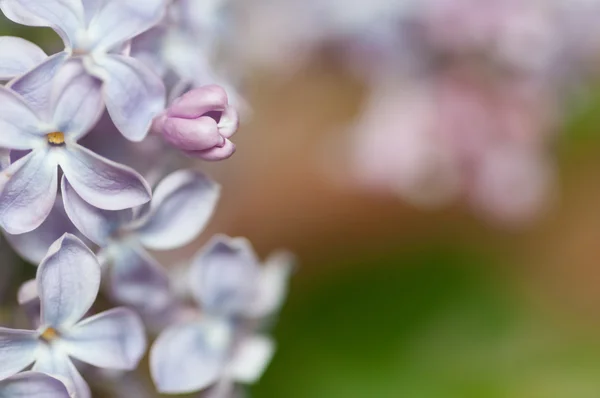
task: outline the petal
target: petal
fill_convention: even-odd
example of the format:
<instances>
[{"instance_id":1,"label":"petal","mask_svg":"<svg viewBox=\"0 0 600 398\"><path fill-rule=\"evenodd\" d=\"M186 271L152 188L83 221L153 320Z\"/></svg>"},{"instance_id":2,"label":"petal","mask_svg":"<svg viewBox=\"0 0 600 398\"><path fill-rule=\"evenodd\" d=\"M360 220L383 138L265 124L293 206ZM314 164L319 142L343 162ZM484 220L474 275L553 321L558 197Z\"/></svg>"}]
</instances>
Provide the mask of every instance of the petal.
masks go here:
<instances>
[{"instance_id":1,"label":"petal","mask_svg":"<svg viewBox=\"0 0 600 398\"><path fill-rule=\"evenodd\" d=\"M224 111L228 106L228 99L227 94L221 86L215 84L211 84L193 89L175 100L168 108L168 116L189 119L195 119L200 117L211 111Z\"/></svg>"},{"instance_id":2,"label":"petal","mask_svg":"<svg viewBox=\"0 0 600 398\"><path fill-rule=\"evenodd\" d=\"M106 159L79 145L74 144L67 147L66 153L59 163L69 183L81 198L95 207L107 210L123 210L147 203L151 198L151 190L147 183L139 173L128 167Z\"/></svg>"},{"instance_id":3,"label":"petal","mask_svg":"<svg viewBox=\"0 0 600 398\"><path fill-rule=\"evenodd\" d=\"M65 383L74 398L91 398L91 392L87 383L83 378L70 359L67 354L62 348L60 344L52 345L45 345L40 345L37 356L37 360L32 370L38 372L42 372L55 377L60 377Z\"/></svg>"},{"instance_id":4,"label":"petal","mask_svg":"<svg viewBox=\"0 0 600 398\"><path fill-rule=\"evenodd\" d=\"M39 341L37 337L37 333L33 331L19 330L14 329L0 328L0 359L0 380L13 375L17 373L33 363L36 357L36 351L39 345Z\"/></svg>"},{"instance_id":5,"label":"petal","mask_svg":"<svg viewBox=\"0 0 600 398\"><path fill-rule=\"evenodd\" d=\"M49 57L42 63L30 71L10 82L7 87L21 95L24 98L28 105L41 115L49 115L50 109L50 102L54 78L57 74L61 66L66 62L69 57L68 52L60 52Z\"/></svg>"},{"instance_id":6,"label":"petal","mask_svg":"<svg viewBox=\"0 0 600 398\"><path fill-rule=\"evenodd\" d=\"M174 326L166 330L157 338L150 351L150 369L153 380L159 392L172 394L179 393L188 393L205 388L218 381L225 368L227 360L227 353L232 342L231 329L229 325L219 322L204 320L204 321Z\"/></svg>"},{"instance_id":7,"label":"petal","mask_svg":"<svg viewBox=\"0 0 600 398\"><path fill-rule=\"evenodd\" d=\"M7 80L21 75L27 72L42 63L47 57L44 51L39 47L33 43L19 37L7 36L2 36L0 39L0 80Z\"/></svg>"},{"instance_id":8,"label":"petal","mask_svg":"<svg viewBox=\"0 0 600 398\"><path fill-rule=\"evenodd\" d=\"M243 315L248 307L254 300L259 274L258 262L249 242L244 239L237 238L233 239L226 236L216 235L193 260L190 276L191 289L196 299L207 312L215 314L229 315Z\"/></svg>"},{"instance_id":9,"label":"petal","mask_svg":"<svg viewBox=\"0 0 600 398\"><path fill-rule=\"evenodd\" d=\"M247 310L247 315L253 318L261 318L272 315L281 308L287 294L289 277L293 268L294 260L294 256L288 252L283 251L272 254L261 268L260 274L258 280L257 292L252 302Z\"/></svg>"},{"instance_id":10,"label":"petal","mask_svg":"<svg viewBox=\"0 0 600 398\"><path fill-rule=\"evenodd\" d=\"M95 300L100 286L101 271L99 263L93 253L83 242L73 235L65 233L62 238L56 241L49 249L46 257L39 266L37 273L38 290L41 303L41 321L43 325L51 326L57 329L62 329L70 327L80 320L91 307Z\"/></svg>"},{"instance_id":11,"label":"petal","mask_svg":"<svg viewBox=\"0 0 600 398\"><path fill-rule=\"evenodd\" d=\"M11 176L0 193L0 225L10 234L20 234L32 231L41 225L51 212L57 193L58 173L55 161L48 155L48 151L40 149L34 151L17 161L4 172Z\"/></svg>"},{"instance_id":12,"label":"petal","mask_svg":"<svg viewBox=\"0 0 600 398\"><path fill-rule=\"evenodd\" d=\"M205 227L214 212L220 193L220 187L203 174L189 170L180 170L169 175L159 184L155 190L147 222L139 228L138 233L142 244L151 249L158 250L166 250L180 247L192 241Z\"/></svg>"},{"instance_id":13,"label":"petal","mask_svg":"<svg viewBox=\"0 0 600 398\"><path fill-rule=\"evenodd\" d=\"M206 150L224 144L224 139L219 132L217 123L214 119L208 116L204 116L196 119L186 119L174 117L166 117L164 122L159 130L170 144L180 149L189 151Z\"/></svg>"},{"instance_id":14,"label":"petal","mask_svg":"<svg viewBox=\"0 0 600 398\"><path fill-rule=\"evenodd\" d=\"M152 69L154 73L161 77L164 77L168 71L168 66L165 62L164 57L161 56L162 52L163 39L169 28L165 25L161 24L155 26L142 34L135 37L135 38L131 43L131 56L141 61L147 66Z\"/></svg>"},{"instance_id":15,"label":"petal","mask_svg":"<svg viewBox=\"0 0 600 398\"><path fill-rule=\"evenodd\" d=\"M275 351L275 347L273 341L267 337L255 335L243 338L236 347L235 353L229 366L229 374L235 380L242 383L249 384L255 383L262 375L267 366L271 360Z\"/></svg>"},{"instance_id":16,"label":"petal","mask_svg":"<svg viewBox=\"0 0 600 398\"><path fill-rule=\"evenodd\" d=\"M19 95L12 91L0 86L0 103L2 103L2 107L0 107L0 138L0 147L4 148L22 150L31 149L40 143L42 133L40 127L41 123L37 115Z\"/></svg>"},{"instance_id":17,"label":"petal","mask_svg":"<svg viewBox=\"0 0 600 398\"><path fill-rule=\"evenodd\" d=\"M126 138L132 141L140 141L145 138L151 125L153 118L163 111L165 106L165 88L161 79L138 60L130 57L115 55L110 55L98 59L97 63L103 69L100 77L104 82L104 97L107 109L115 125Z\"/></svg>"},{"instance_id":18,"label":"petal","mask_svg":"<svg viewBox=\"0 0 600 398\"><path fill-rule=\"evenodd\" d=\"M136 368L146 349L146 337L141 319L135 312L126 308L116 308L88 318L77 324L64 335L64 348L71 356L84 362L98 367L114 369L129 370Z\"/></svg>"},{"instance_id":19,"label":"petal","mask_svg":"<svg viewBox=\"0 0 600 398\"><path fill-rule=\"evenodd\" d=\"M185 154L191 157L198 158L208 161L218 161L226 159L230 157L234 154L236 149L235 145L229 139L225 139L224 145L214 147L210 149L205 150L193 151L185 151Z\"/></svg>"},{"instance_id":20,"label":"petal","mask_svg":"<svg viewBox=\"0 0 600 398\"><path fill-rule=\"evenodd\" d=\"M23 258L34 265L38 265L46 255L48 247L66 232L71 233L76 233L77 231L74 225L69 220L67 216L60 200L56 200L52 209L49 215L39 227L32 231L27 233L16 235L5 233L5 237L15 251Z\"/></svg>"},{"instance_id":21,"label":"petal","mask_svg":"<svg viewBox=\"0 0 600 398\"><path fill-rule=\"evenodd\" d=\"M80 0L0 0L0 7L7 18L19 24L30 26L46 27L50 27L56 31L61 37L67 46L71 46L76 38L78 31L84 27L83 12L83 8Z\"/></svg>"},{"instance_id":22,"label":"petal","mask_svg":"<svg viewBox=\"0 0 600 398\"><path fill-rule=\"evenodd\" d=\"M86 26L90 23L90 22L96 15L98 11L102 5L104 1L105 0L82 0L83 7Z\"/></svg>"},{"instance_id":23,"label":"petal","mask_svg":"<svg viewBox=\"0 0 600 398\"><path fill-rule=\"evenodd\" d=\"M52 103L54 125L72 140L76 141L91 130L99 120L104 110L104 105L102 95L102 85L100 80L88 74L81 63L77 61L70 61L65 64L55 78Z\"/></svg>"},{"instance_id":24,"label":"petal","mask_svg":"<svg viewBox=\"0 0 600 398\"><path fill-rule=\"evenodd\" d=\"M110 237L120 226L126 222L131 220L132 214L131 210L111 211L99 209L91 205L82 199L75 191L69 183L64 175L61 182L61 190L65 211L69 218L81 233L93 242L102 247L107 245Z\"/></svg>"},{"instance_id":25,"label":"petal","mask_svg":"<svg viewBox=\"0 0 600 398\"><path fill-rule=\"evenodd\" d=\"M154 26L163 18L166 2L163 0L105 0L100 8L96 1L86 0L86 11L95 12L94 17L89 22L88 32L92 46L97 50L109 50L120 44L129 40Z\"/></svg>"},{"instance_id":26,"label":"petal","mask_svg":"<svg viewBox=\"0 0 600 398\"><path fill-rule=\"evenodd\" d=\"M130 306L143 313L156 313L166 308L171 302L172 297L169 278L165 269L143 249L124 244L112 248L112 266L110 274L110 291L115 301Z\"/></svg>"},{"instance_id":27,"label":"petal","mask_svg":"<svg viewBox=\"0 0 600 398\"><path fill-rule=\"evenodd\" d=\"M70 398L71 396L67 388L63 382L58 379L43 373L37 372L23 372L0 382L0 397L13 398Z\"/></svg>"}]
</instances>

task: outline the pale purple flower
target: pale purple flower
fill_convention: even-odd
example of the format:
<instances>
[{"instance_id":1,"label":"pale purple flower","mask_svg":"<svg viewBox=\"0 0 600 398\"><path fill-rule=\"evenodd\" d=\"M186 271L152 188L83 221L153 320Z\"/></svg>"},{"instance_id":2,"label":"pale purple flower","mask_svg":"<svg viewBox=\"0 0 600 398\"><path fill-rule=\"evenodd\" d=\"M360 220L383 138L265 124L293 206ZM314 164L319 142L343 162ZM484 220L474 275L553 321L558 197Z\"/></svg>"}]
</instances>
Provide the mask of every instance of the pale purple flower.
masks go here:
<instances>
[{"instance_id":1,"label":"pale purple flower","mask_svg":"<svg viewBox=\"0 0 600 398\"><path fill-rule=\"evenodd\" d=\"M173 326L162 332L152 347L150 353L150 362L152 378L159 392L171 394L189 393L213 386L220 389L231 390L234 383L252 384L259 379L273 356L275 347L271 339L260 335L236 333L236 326L226 319L205 317L197 320Z\"/></svg>"},{"instance_id":2,"label":"pale purple flower","mask_svg":"<svg viewBox=\"0 0 600 398\"><path fill-rule=\"evenodd\" d=\"M0 328L0 378L10 377L33 363L33 370L64 378L70 390L79 398L91 397L88 385L77 370L70 358L74 358L94 366L113 369L132 370L137 366L145 350L146 338L142 323L138 315L126 308L115 308L82 320L95 301L100 286L101 268L94 254L76 237L66 234L51 246L46 257L38 268L36 280L40 303L40 326L35 330L21 330Z\"/></svg>"},{"instance_id":3,"label":"pale purple flower","mask_svg":"<svg viewBox=\"0 0 600 398\"><path fill-rule=\"evenodd\" d=\"M249 241L244 238L231 238L224 235L215 235L194 258L192 264L189 275L189 281L190 291L204 312L216 316L236 317L257 319L266 317L278 310L286 294L287 279L291 271L292 261L291 255L285 252L279 252L268 258L264 265L261 264Z\"/></svg>"},{"instance_id":4,"label":"pale purple flower","mask_svg":"<svg viewBox=\"0 0 600 398\"><path fill-rule=\"evenodd\" d=\"M110 285L112 295L119 301L135 307L145 312L162 310L172 300L168 277L160 264L149 254L147 250L168 250L180 247L192 241L204 228L211 217L219 197L220 187L204 175L190 170L180 170L164 178L154 191L154 197L147 208L137 212L127 211L114 212L97 209L85 202L67 180L63 180L62 189L66 211L72 221L85 236L102 248L98 255L106 262L110 264Z\"/></svg>"},{"instance_id":5,"label":"pale purple flower","mask_svg":"<svg viewBox=\"0 0 600 398\"><path fill-rule=\"evenodd\" d=\"M161 134L167 142L191 156L213 161L220 160L230 157L235 152L235 146L229 139L237 130L239 123L238 113L233 107L229 105L227 95L221 87L216 85L211 85L194 89L175 100L162 115L156 118L153 129Z\"/></svg>"},{"instance_id":6,"label":"pale purple flower","mask_svg":"<svg viewBox=\"0 0 600 398\"><path fill-rule=\"evenodd\" d=\"M41 97L47 95L47 83L66 60L73 58L81 59L88 73L102 80L104 101L113 121L124 136L133 141L141 141L146 135L154 116L164 109L165 91L161 79L139 61L126 55L129 40L154 26L163 16L165 8L165 0L43 0L1 0L0 7L8 18L23 25L51 27L59 34L65 45L65 50L48 58L35 68L11 83L11 87L33 103ZM13 43L15 50L19 51L27 49L27 44L19 47Z\"/></svg>"},{"instance_id":7,"label":"pale purple flower","mask_svg":"<svg viewBox=\"0 0 600 398\"><path fill-rule=\"evenodd\" d=\"M0 224L9 234L21 234L35 229L43 223L54 205L58 186L58 165L63 172L63 176L82 198L92 205L103 209L118 210L134 207L149 201L151 194L149 186L139 174L132 169L103 158L80 145L76 142L89 131L97 121L103 109L99 81L84 72L79 63L73 62L65 65L56 77L52 96L42 109L36 110L19 95L10 89L0 88L2 107L0 111L0 125L3 133L0 137L0 147L15 150L32 150L28 154L18 160L2 172L5 179L0 197Z\"/></svg>"},{"instance_id":8,"label":"pale purple flower","mask_svg":"<svg viewBox=\"0 0 600 398\"><path fill-rule=\"evenodd\" d=\"M4 398L70 398L74 397L69 392L65 384L59 379L40 372L23 372L4 380L0 381L0 396Z\"/></svg>"},{"instance_id":9,"label":"pale purple flower","mask_svg":"<svg viewBox=\"0 0 600 398\"><path fill-rule=\"evenodd\" d=\"M235 382L247 384L255 382L262 374L274 353L274 345L269 338L255 334L239 322L246 320L260 320L271 315L279 309L286 293L287 280L291 269L290 255L282 252L270 258L262 267L247 239L218 236L213 238L194 259L188 278L191 293L202 311L202 315L191 316L189 320L182 321L165 330L158 338L152 347L150 356L152 377L160 393L180 393L196 391L215 385L214 393L219 397L222 390L230 390Z\"/></svg>"}]
</instances>

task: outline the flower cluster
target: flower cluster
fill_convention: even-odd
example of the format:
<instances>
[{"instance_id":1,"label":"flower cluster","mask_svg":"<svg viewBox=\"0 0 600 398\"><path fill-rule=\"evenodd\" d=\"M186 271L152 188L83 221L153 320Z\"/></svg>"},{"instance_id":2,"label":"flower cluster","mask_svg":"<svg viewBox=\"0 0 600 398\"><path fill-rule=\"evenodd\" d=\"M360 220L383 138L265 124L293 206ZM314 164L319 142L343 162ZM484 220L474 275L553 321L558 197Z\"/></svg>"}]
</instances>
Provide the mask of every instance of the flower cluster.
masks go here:
<instances>
[{"instance_id":1,"label":"flower cluster","mask_svg":"<svg viewBox=\"0 0 600 398\"><path fill-rule=\"evenodd\" d=\"M367 99L356 121L343 139L350 145L335 143L335 148L345 148L339 169L351 170L350 183L376 191L392 192L417 205L441 205L462 198L485 216L502 223L520 224L531 220L544 209L553 190L554 160L551 151L562 114L559 106L596 64L600 46L597 18L600 12L600 1L549 0L528 2L517 0L383 0L364 2L351 7L341 0L308 0L300 4L292 0L252 0L248 7L250 32L239 50L247 53L246 58L258 58L270 65L284 65L285 72L320 48L333 49L367 86Z\"/></svg>"},{"instance_id":2,"label":"flower cluster","mask_svg":"<svg viewBox=\"0 0 600 398\"><path fill-rule=\"evenodd\" d=\"M166 393L194 392L212 387L208 392L224 398L236 392L235 383L251 383L259 378L273 354L274 344L262 331L266 321L279 309L284 296L292 258L282 251L261 265L247 240L216 235L192 261L185 289L171 267L165 269L150 252L174 249L192 242L206 228L221 194L219 185L200 172L182 167L187 157L215 161L229 158L236 148L230 139L238 127L238 112L210 68L211 40L216 35L219 1L198 2L183 0L0 0L0 8L8 19L26 26L52 28L64 42L64 50L49 56L36 45L18 37L0 37L0 79L7 82L0 90L0 226L6 239L25 260L38 265L36 279L25 283L19 291L18 302L29 318L31 329L0 328L0 395L4 397L91 398L91 390L83 376L94 367L124 372L135 370L147 350L147 332L157 339L150 350L152 377L158 391ZM109 302L122 306L97 313L97 296L102 289ZM153 162L152 167L135 169L141 160ZM142 148L139 152L127 150L131 147Z\"/></svg>"}]
</instances>

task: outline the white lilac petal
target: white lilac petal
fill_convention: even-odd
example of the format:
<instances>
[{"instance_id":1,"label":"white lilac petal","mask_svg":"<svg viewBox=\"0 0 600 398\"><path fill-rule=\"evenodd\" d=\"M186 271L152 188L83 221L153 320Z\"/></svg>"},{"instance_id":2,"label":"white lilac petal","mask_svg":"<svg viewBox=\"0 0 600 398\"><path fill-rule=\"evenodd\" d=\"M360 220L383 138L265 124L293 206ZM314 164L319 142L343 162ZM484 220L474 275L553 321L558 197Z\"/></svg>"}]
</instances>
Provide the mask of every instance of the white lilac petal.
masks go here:
<instances>
[{"instance_id":1,"label":"white lilac petal","mask_svg":"<svg viewBox=\"0 0 600 398\"><path fill-rule=\"evenodd\" d=\"M95 300L99 290L101 275L101 268L93 253L80 239L70 234L65 234L49 248L47 256L40 265L37 272L38 291L40 296L41 306L41 321L43 325L50 326L58 330L62 330L71 327L82 318L91 307Z\"/></svg>"},{"instance_id":2,"label":"white lilac petal","mask_svg":"<svg viewBox=\"0 0 600 398\"><path fill-rule=\"evenodd\" d=\"M166 0L105 0L99 8L97 1L93 1L87 0L85 4L86 12L94 12L95 14L91 20L88 27L88 34L90 42L90 46L96 51L105 51L113 49L116 46L127 41L149 29L158 23L163 17L165 10Z\"/></svg>"},{"instance_id":3,"label":"white lilac petal","mask_svg":"<svg viewBox=\"0 0 600 398\"><path fill-rule=\"evenodd\" d=\"M210 386L219 380L225 369L232 342L232 331L229 325L222 322L207 320L180 325L173 326L163 332L154 343L150 352L150 367L152 378L159 392L172 394L194 392Z\"/></svg>"},{"instance_id":4,"label":"white lilac petal","mask_svg":"<svg viewBox=\"0 0 600 398\"><path fill-rule=\"evenodd\" d=\"M0 147L9 149L26 150L39 146L43 134L40 129L41 122L36 113L25 101L23 98L13 91L4 87L0 87L0 103L2 103L2 107L0 107L0 138Z\"/></svg>"},{"instance_id":5,"label":"white lilac petal","mask_svg":"<svg viewBox=\"0 0 600 398\"><path fill-rule=\"evenodd\" d=\"M272 340L268 337L256 335L245 336L240 340L236 346L235 351L229 365L228 371L229 375L233 380L246 384L253 384L260 378L273 357L275 350L275 346Z\"/></svg>"},{"instance_id":6,"label":"white lilac petal","mask_svg":"<svg viewBox=\"0 0 600 398\"><path fill-rule=\"evenodd\" d=\"M165 269L149 254L143 248L130 245L123 244L112 248L112 267L110 271L110 293L114 300L121 303L134 308L142 313L149 314L154 314L166 309L172 300L169 277Z\"/></svg>"},{"instance_id":7,"label":"white lilac petal","mask_svg":"<svg viewBox=\"0 0 600 398\"><path fill-rule=\"evenodd\" d=\"M30 26L45 27L50 27L56 31L61 37L67 47L71 47L76 39L79 31L84 27L83 8L80 0L0 0L0 7L7 18L19 24Z\"/></svg>"},{"instance_id":8,"label":"white lilac petal","mask_svg":"<svg viewBox=\"0 0 600 398\"><path fill-rule=\"evenodd\" d=\"M58 344L44 344L40 345L37 355L37 359L32 369L33 371L45 373L63 380L69 391L74 398L91 398L91 392L87 383L83 378L60 343Z\"/></svg>"},{"instance_id":9,"label":"white lilac petal","mask_svg":"<svg viewBox=\"0 0 600 398\"><path fill-rule=\"evenodd\" d=\"M28 371L16 375L4 380L0 381L0 397L7 398L72 398L66 386L61 380L41 372L32 372Z\"/></svg>"},{"instance_id":10,"label":"white lilac petal","mask_svg":"<svg viewBox=\"0 0 600 398\"><path fill-rule=\"evenodd\" d=\"M66 63L55 76L51 102L51 107L53 111L53 125L57 127L58 131L63 132L68 139L76 141L87 133L96 125L104 110L104 104L102 94L102 84L100 80L87 73L81 62L74 60Z\"/></svg>"},{"instance_id":11,"label":"white lilac petal","mask_svg":"<svg viewBox=\"0 0 600 398\"><path fill-rule=\"evenodd\" d=\"M32 231L23 234L13 235L5 232L5 237L13 249L23 258L34 265L38 265L46 255L48 247L58 239L66 232L75 234L77 230L66 214L60 199L55 201L54 205L49 215L39 227Z\"/></svg>"},{"instance_id":12,"label":"white lilac petal","mask_svg":"<svg viewBox=\"0 0 600 398\"><path fill-rule=\"evenodd\" d=\"M290 252L284 251L278 251L269 256L261 268L257 283L256 294L247 309L247 315L252 318L263 318L272 315L280 309L287 295L288 285L289 279L294 266L295 258Z\"/></svg>"},{"instance_id":13,"label":"white lilac petal","mask_svg":"<svg viewBox=\"0 0 600 398\"><path fill-rule=\"evenodd\" d=\"M24 310L31 324L37 328L40 323L40 318L41 308L37 286L37 282L34 278L22 284L19 289L17 297L20 308Z\"/></svg>"},{"instance_id":14,"label":"white lilac petal","mask_svg":"<svg viewBox=\"0 0 600 398\"><path fill-rule=\"evenodd\" d=\"M164 37L169 28L165 25L158 25L136 37L131 43L131 56L141 61L147 66L152 69L154 73L163 78L165 78L168 71L168 65L166 65L164 58L161 54Z\"/></svg>"},{"instance_id":15,"label":"white lilac petal","mask_svg":"<svg viewBox=\"0 0 600 398\"><path fill-rule=\"evenodd\" d=\"M85 21L86 27L96 15L98 11L103 4L105 0L81 0L83 6L84 12Z\"/></svg>"},{"instance_id":16,"label":"white lilac petal","mask_svg":"<svg viewBox=\"0 0 600 398\"><path fill-rule=\"evenodd\" d=\"M89 204L78 195L64 175L61 182L61 192L65 211L71 221L83 235L96 244L102 247L107 245L112 234L123 224L132 219L132 210L112 211L100 209Z\"/></svg>"},{"instance_id":17,"label":"white lilac petal","mask_svg":"<svg viewBox=\"0 0 600 398\"><path fill-rule=\"evenodd\" d=\"M7 36L0 36L0 80L8 80L14 78L23 74L34 68L40 64L48 57L44 51L37 45L29 41L19 37Z\"/></svg>"},{"instance_id":18,"label":"white lilac petal","mask_svg":"<svg viewBox=\"0 0 600 398\"><path fill-rule=\"evenodd\" d=\"M46 117L52 117L49 113L50 109L50 102L54 77L60 68L70 56L67 52L63 51L49 57L43 62L26 73L9 82L7 87L21 95L30 107L36 111L37 113Z\"/></svg>"},{"instance_id":19,"label":"white lilac petal","mask_svg":"<svg viewBox=\"0 0 600 398\"><path fill-rule=\"evenodd\" d=\"M12 376L30 365L35 361L37 348L38 350L39 342L37 337L37 333L33 331L0 328L0 380Z\"/></svg>"},{"instance_id":20,"label":"white lilac petal","mask_svg":"<svg viewBox=\"0 0 600 398\"><path fill-rule=\"evenodd\" d=\"M239 238L231 238L221 235L216 235L196 256L193 261L190 273L191 290L203 309L213 314L219 314L229 316L245 315L248 306L255 298L259 274L258 260L250 244L247 240Z\"/></svg>"},{"instance_id":21,"label":"white lilac petal","mask_svg":"<svg viewBox=\"0 0 600 398\"><path fill-rule=\"evenodd\" d=\"M41 149L33 151L13 164L3 174L10 176L0 193L0 225L10 234L20 234L32 231L40 226L51 212L57 195L58 179L58 173L55 161L49 156L47 150Z\"/></svg>"},{"instance_id":22,"label":"white lilac petal","mask_svg":"<svg viewBox=\"0 0 600 398\"><path fill-rule=\"evenodd\" d=\"M144 246L156 250L167 250L177 248L189 243L199 235L210 219L217 204L220 194L220 186L201 173L190 170L180 170L169 175L158 185L154 192L149 215L147 221L137 231L140 240Z\"/></svg>"},{"instance_id":23,"label":"white lilac petal","mask_svg":"<svg viewBox=\"0 0 600 398\"><path fill-rule=\"evenodd\" d=\"M161 79L140 61L133 58L119 55L110 54L96 60L97 65L103 70L98 75L104 82L103 90L105 103L112 120L117 128L126 138L132 141L142 141L146 136L155 117L165 109L165 87Z\"/></svg>"},{"instance_id":24,"label":"white lilac petal","mask_svg":"<svg viewBox=\"0 0 600 398\"><path fill-rule=\"evenodd\" d=\"M141 175L131 168L106 159L77 144L72 144L67 149L64 156L58 162L69 183L81 198L95 207L107 210L123 210L147 203L151 198L151 190L148 184Z\"/></svg>"},{"instance_id":25,"label":"white lilac petal","mask_svg":"<svg viewBox=\"0 0 600 398\"><path fill-rule=\"evenodd\" d=\"M71 328L62 336L64 348L70 356L84 362L98 367L123 370L132 370L137 367L146 349L146 337L141 318L132 310L125 308L115 308L85 319Z\"/></svg>"}]
</instances>

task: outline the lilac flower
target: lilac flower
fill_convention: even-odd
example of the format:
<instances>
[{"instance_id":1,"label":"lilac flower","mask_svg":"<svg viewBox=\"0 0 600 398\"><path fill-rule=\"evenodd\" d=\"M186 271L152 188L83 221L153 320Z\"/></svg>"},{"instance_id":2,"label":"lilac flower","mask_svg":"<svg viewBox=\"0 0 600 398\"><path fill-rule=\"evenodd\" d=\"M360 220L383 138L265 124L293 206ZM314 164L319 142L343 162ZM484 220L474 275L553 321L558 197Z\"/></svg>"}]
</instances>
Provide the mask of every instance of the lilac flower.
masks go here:
<instances>
[{"instance_id":1,"label":"lilac flower","mask_svg":"<svg viewBox=\"0 0 600 398\"><path fill-rule=\"evenodd\" d=\"M8 18L23 25L51 27L59 34L65 45L65 50L50 57L26 74L11 83L11 87L32 102L43 96L46 84L66 60L73 57L81 60L90 74L102 80L103 84L103 97L107 108L115 124L124 136L133 141L141 141L147 133L153 117L164 108L164 86L159 77L137 60L125 55L129 40L152 27L163 17L165 6L165 0L44 0L1 0L0 7ZM16 51L26 50L27 45L20 46L14 45Z\"/></svg>"},{"instance_id":2,"label":"lilac flower","mask_svg":"<svg viewBox=\"0 0 600 398\"><path fill-rule=\"evenodd\" d=\"M260 377L273 355L274 345L269 338L255 334L252 329L244 327L239 321L267 317L275 312L280 306L284 296L291 263L288 255L279 254L261 267L248 241L240 238L231 239L225 236L215 236L196 257L188 278L191 290L203 314L172 326L161 333L151 349L150 357L152 377L160 393L180 393L196 391L216 384L217 391L230 390L234 382L253 383Z\"/></svg>"},{"instance_id":3,"label":"lilac flower","mask_svg":"<svg viewBox=\"0 0 600 398\"><path fill-rule=\"evenodd\" d=\"M70 218L84 235L102 248L98 255L112 265L110 272L111 293L119 301L135 307L145 312L160 310L168 304L171 298L168 278L164 270L145 249L166 250L180 247L192 241L203 229L211 217L219 196L220 187L202 174L189 170L180 170L166 177L155 189L154 198L144 212L121 211L117 212L104 211L93 207L83 200L68 180L63 180L62 190L64 197L65 209Z\"/></svg>"},{"instance_id":4,"label":"lilac flower","mask_svg":"<svg viewBox=\"0 0 600 398\"><path fill-rule=\"evenodd\" d=\"M145 350L146 340L142 324L138 315L126 308L117 308L80 320L90 309L96 298L100 284L101 269L95 256L80 240L70 234L66 234L51 246L46 257L39 266L36 279L40 302L40 327L36 330L21 330L0 328L0 378L10 377L33 363L33 370L64 378L68 382L68 386L78 398L87 398L91 397L89 387L71 361L71 357L94 366L115 369L130 370L136 367Z\"/></svg>"},{"instance_id":5,"label":"lilac flower","mask_svg":"<svg viewBox=\"0 0 600 398\"><path fill-rule=\"evenodd\" d=\"M194 392L217 384L217 388L230 390L234 382L252 384L258 380L273 356L274 344L269 338L257 335L236 335L234 324L219 318L205 318L174 326L164 331L155 342L151 350L151 370L153 379L159 392L173 394Z\"/></svg>"},{"instance_id":6,"label":"lilac flower","mask_svg":"<svg viewBox=\"0 0 600 398\"><path fill-rule=\"evenodd\" d=\"M279 252L267 259L266 263L262 267L249 241L243 238L231 238L224 235L216 235L194 258L189 275L190 289L195 299L205 313L232 318L247 318L258 319L266 317L278 310L286 294L287 279L291 270L292 260L291 256L285 252Z\"/></svg>"},{"instance_id":7,"label":"lilac flower","mask_svg":"<svg viewBox=\"0 0 600 398\"><path fill-rule=\"evenodd\" d=\"M83 199L92 205L103 209L118 210L129 208L146 203L151 197L149 186L138 173L131 169L103 158L76 143L88 132L98 119L103 109L98 81L84 72L78 63L68 63L57 76L52 97L43 110L36 111L20 96L10 89L0 88L0 99L3 105L0 111L0 124L3 133L0 137L0 147L16 150L32 150L5 170L3 175L11 177L4 184L0 197L0 224L9 234L21 234L35 229L45 220L53 207L57 193L58 179L57 166L63 170L63 180L67 180Z\"/></svg>"},{"instance_id":8,"label":"lilac flower","mask_svg":"<svg viewBox=\"0 0 600 398\"><path fill-rule=\"evenodd\" d=\"M229 139L237 130L239 123L237 111L229 105L227 95L223 89L215 84L194 89L175 100L172 105L155 120L153 129L162 134L167 142L191 156L213 161L220 160L230 157L235 152L235 146Z\"/></svg>"},{"instance_id":9,"label":"lilac flower","mask_svg":"<svg viewBox=\"0 0 600 398\"><path fill-rule=\"evenodd\" d=\"M4 380L0 381L0 396L4 398L20 398L24 397L33 398L71 398L72 396L63 382L56 378L40 372L24 372Z\"/></svg>"}]
</instances>

